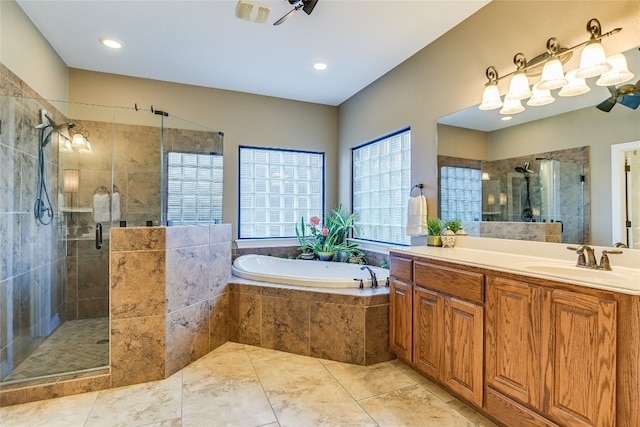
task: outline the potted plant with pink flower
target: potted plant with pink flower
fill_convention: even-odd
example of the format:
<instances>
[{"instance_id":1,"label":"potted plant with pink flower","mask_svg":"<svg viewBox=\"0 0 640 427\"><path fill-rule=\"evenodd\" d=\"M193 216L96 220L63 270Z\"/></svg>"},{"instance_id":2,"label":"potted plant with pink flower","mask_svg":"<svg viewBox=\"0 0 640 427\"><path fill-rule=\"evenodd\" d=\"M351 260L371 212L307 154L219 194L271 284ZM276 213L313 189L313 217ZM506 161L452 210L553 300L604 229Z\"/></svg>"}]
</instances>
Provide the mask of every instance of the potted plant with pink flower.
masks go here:
<instances>
[{"instance_id":1,"label":"potted plant with pink flower","mask_svg":"<svg viewBox=\"0 0 640 427\"><path fill-rule=\"evenodd\" d=\"M296 235L300 244L299 248L302 252L301 258L307 258L309 253L312 253L321 260L331 260L336 252L343 251L352 252L358 244L353 243L348 244L346 240L349 232L354 225L355 214L347 215L343 212L341 204L338 208L332 210L327 219L326 224L321 224L321 219L317 216L313 216L309 218L309 222L305 223L304 217L301 218L300 227L296 226ZM309 230L307 234L307 226Z\"/></svg>"}]
</instances>

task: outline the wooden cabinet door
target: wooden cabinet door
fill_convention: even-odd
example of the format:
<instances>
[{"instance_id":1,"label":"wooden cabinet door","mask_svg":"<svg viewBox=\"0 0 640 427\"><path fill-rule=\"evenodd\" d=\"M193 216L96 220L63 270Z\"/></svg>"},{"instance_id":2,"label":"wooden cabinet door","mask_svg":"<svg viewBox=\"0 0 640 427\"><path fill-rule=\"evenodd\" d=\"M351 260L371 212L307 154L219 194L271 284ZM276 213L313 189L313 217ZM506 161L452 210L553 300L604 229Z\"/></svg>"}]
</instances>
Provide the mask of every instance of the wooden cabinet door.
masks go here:
<instances>
[{"instance_id":1,"label":"wooden cabinet door","mask_svg":"<svg viewBox=\"0 0 640 427\"><path fill-rule=\"evenodd\" d=\"M391 278L390 281L389 301L390 305L389 316L390 314L390 350L395 353L398 357L411 363L412 349L412 285Z\"/></svg>"},{"instance_id":2,"label":"wooden cabinet door","mask_svg":"<svg viewBox=\"0 0 640 427\"><path fill-rule=\"evenodd\" d=\"M540 343L540 320L541 312L540 287L523 282L489 275L486 295L485 358L485 376L486 384L504 395L531 406L540 410L541 375Z\"/></svg>"},{"instance_id":3,"label":"wooden cabinet door","mask_svg":"<svg viewBox=\"0 0 640 427\"><path fill-rule=\"evenodd\" d=\"M616 416L616 302L595 297L561 290L554 290L544 294L542 312L549 315L542 318L543 346L542 352L545 388L544 411L560 424L571 426L596 426L600 427L615 426Z\"/></svg>"},{"instance_id":4,"label":"wooden cabinet door","mask_svg":"<svg viewBox=\"0 0 640 427\"><path fill-rule=\"evenodd\" d=\"M417 286L414 288L413 303L413 362L415 367L424 373L442 381L444 349L444 296L435 292Z\"/></svg>"},{"instance_id":5,"label":"wooden cabinet door","mask_svg":"<svg viewBox=\"0 0 640 427\"><path fill-rule=\"evenodd\" d=\"M484 323L482 306L459 300L455 298L445 297L445 325L444 382L453 390L468 400L482 407L483 401L483 333Z\"/></svg>"}]
</instances>

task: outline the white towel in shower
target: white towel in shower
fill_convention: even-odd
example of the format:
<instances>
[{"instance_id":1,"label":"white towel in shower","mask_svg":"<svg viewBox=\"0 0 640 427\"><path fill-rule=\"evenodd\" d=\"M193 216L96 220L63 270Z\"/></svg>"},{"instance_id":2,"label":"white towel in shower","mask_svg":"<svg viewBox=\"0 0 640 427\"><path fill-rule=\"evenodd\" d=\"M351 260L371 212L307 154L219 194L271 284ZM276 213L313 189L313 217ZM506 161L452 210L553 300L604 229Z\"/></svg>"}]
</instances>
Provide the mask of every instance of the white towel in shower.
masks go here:
<instances>
[{"instance_id":1,"label":"white towel in shower","mask_svg":"<svg viewBox=\"0 0 640 427\"><path fill-rule=\"evenodd\" d=\"M94 194L94 221L97 223L106 222L110 222L110 200L108 192L107 194Z\"/></svg>"},{"instance_id":2,"label":"white towel in shower","mask_svg":"<svg viewBox=\"0 0 640 427\"><path fill-rule=\"evenodd\" d=\"M427 233L426 225L427 217L427 204L426 197L422 194L415 197L409 197L407 213L407 218L406 235L411 236L426 235Z\"/></svg>"},{"instance_id":3,"label":"white towel in shower","mask_svg":"<svg viewBox=\"0 0 640 427\"><path fill-rule=\"evenodd\" d=\"M119 192L115 192L112 194L111 205L111 212L112 216L111 220L114 221L119 221L121 217L120 200L120 196Z\"/></svg>"}]
</instances>

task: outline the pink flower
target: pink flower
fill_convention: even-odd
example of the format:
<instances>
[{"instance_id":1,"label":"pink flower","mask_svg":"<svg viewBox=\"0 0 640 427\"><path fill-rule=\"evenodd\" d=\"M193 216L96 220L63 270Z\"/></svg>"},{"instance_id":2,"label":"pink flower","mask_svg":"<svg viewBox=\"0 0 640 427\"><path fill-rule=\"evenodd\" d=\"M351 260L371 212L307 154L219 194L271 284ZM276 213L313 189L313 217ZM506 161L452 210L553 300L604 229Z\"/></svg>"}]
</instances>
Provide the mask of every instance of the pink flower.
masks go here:
<instances>
[{"instance_id":1,"label":"pink flower","mask_svg":"<svg viewBox=\"0 0 640 427\"><path fill-rule=\"evenodd\" d=\"M319 217L317 216L312 216L309 221L312 226L316 226L319 225L320 221Z\"/></svg>"},{"instance_id":2,"label":"pink flower","mask_svg":"<svg viewBox=\"0 0 640 427\"><path fill-rule=\"evenodd\" d=\"M329 231L327 227L323 227L322 232L321 232L324 237L327 237L329 233Z\"/></svg>"}]
</instances>

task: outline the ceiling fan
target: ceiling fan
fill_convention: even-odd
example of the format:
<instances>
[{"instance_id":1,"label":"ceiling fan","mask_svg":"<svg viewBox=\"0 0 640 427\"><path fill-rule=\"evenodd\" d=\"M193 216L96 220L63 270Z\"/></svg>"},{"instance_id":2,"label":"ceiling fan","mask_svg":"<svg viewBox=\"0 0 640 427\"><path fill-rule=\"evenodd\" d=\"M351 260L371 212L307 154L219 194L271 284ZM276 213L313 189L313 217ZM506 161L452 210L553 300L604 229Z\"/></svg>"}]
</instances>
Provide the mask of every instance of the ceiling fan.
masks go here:
<instances>
[{"instance_id":1,"label":"ceiling fan","mask_svg":"<svg viewBox=\"0 0 640 427\"><path fill-rule=\"evenodd\" d=\"M289 3L295 7L285 15L276 21L273 25L277 26L281 24L291 17L293 14L301 9L308 15L310 15L315 7L318 0L288 0Z\"/></svg>"},{"instance_id":2,"label":"ceiling fan","mask_svg":"<svg viewBox=\"0 0 640 427\"><path fill-rule=\"evenodd\" d=\"M607 86L612 96L595 107L605 112L610 112L613 107L617 102L631 109L637 109L640 104L640 80L634 84L626 84L618 87L612 86Z\"/></svg>"}]
</instances>

